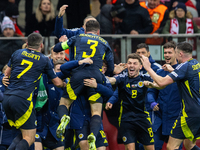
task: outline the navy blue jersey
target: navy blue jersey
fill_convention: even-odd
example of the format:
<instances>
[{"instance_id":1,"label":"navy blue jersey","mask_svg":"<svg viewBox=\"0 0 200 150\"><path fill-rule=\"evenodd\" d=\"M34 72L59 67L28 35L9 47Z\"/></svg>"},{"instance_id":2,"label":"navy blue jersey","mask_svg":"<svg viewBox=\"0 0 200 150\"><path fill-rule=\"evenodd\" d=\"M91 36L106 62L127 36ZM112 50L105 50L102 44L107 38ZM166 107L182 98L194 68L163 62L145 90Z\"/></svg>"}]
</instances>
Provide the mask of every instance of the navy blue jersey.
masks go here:
<instances>
[{"instance_id":1,"label":"navy blue jersey","mask_svg":"<svg viewBox=\"0 0 200 150\"><path fill-rule=\"evenodd\" d=\"M38 84L39 79L41 78L42 74L43 73L47 74L50 79L56 78L57 77L54 71L53 70L49 59L41 53L39 52L27 49L22 49L15 51L11 57L10 62L9 60L8 66L11 67L11 73L9 81L10 83L4 94L10 94L20 96L26 98L28 98Z\"/></svg>"},{"instance_id":2,"label":"navy blue jersey","mask_svg":"<svg viewBox=\"0 0 200 150\"><path fill-rule=\"evenodd\" d=\"M121 101L121 106L120 113L121 121L132 121L135 119L139 119L136 117L148 117L148 113L145 110L145 97L147 89L147 87L145 87L143 81L152 81L152 79L147 75L139 75L135 78L129 78L127 74L121 74L114 78L116 78L116 83L118 87L119 94L119 98Z\"/></svg>"},{"instance_id":3,"label":"navy blue jersey","mask_svg":"<svg viewBox=\"0 0 200 150\"><path fill-rule=\"evenodd\" d=\"M56 44L54 48L54 51L57 52L61 51L70 47L70 60L82 60L82 59L90 57L93 61L93 63L94 64L90 65L98 68L101 69L103 64L103 62L104 58L107 62L107 66L108 68L107 73L111 75L114 69L114 63L112 50L109 45L107 41L97 35L93 34L80 34L78 35L73 37L69 39L65 42Z\"/></svg>"},{"instance_id":4,"label":"navy blue jersey","mask_svg":"<svg viewBox=\"0 0 200 150\"><path fill-rule=\"evenodd\" d=\"M186 117L199 117L200 111L200 65L198 61L194 59L191 59L187 61L178 65L174 71L169 74L169 75L173 80L177 82L178 87L182 100L182 115Z\"/></svg>"}]
</instances>

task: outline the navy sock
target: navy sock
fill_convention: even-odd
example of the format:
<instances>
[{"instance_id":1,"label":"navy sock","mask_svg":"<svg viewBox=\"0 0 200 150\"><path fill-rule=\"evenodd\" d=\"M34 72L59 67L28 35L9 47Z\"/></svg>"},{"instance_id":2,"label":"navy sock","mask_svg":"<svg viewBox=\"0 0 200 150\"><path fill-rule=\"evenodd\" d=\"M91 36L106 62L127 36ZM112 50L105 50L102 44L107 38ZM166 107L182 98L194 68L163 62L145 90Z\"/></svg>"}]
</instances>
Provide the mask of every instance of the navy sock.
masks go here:
<instances>
[{"instance_id":1,"label":"navy sock","mask_svg":"<svg viewBox=\"0 0 200 150\"><path fill-rule=\"evenodd\" d=\"M200 150L200 148L196 145L190 150Z\"/></svg>"},{"instance_id":2,"label":"navy sock","mask_svg":"<svg viewBox=\"0 0 200 150\"><path fill-rule=\"evenodd\" d=\"M17 145L15 150L28 150L29 149L29 145L27 141L24 139L22 139Z\"/></svg>"},{"instance_id":3,"label":"navy sock","mask_svg":"<svg viewBox=\"0 0 200 150\"><path fill-rule=\"evenodd\" d=\"M22 134L21 133L15 137L8 149L9 150L15 150L16 146L22 139Z\"/></svg>"},{"instance_id":4,"label":"navy sock","mask_svg":"<svg viewBox=\"0 0 200 150\"><path fill-rule=\"evenodd\" d=\"M99 115L95 115L91 117L90 124L90 133L93 133L96 138L98 136L96 135L100 132L99 131L101 124L101 117Z\"/></svg>"},{"instance_id":5,"label":"navy sock","mask_svg":"<svg viewBox=\"0 0 200 150\"><path fill-rule=\"evenodd\" d=\"M68 115L68 110L66 106L64 105L59 105L57 109L57 112L60 119L64 116L62 115Z\"/></svg>"}]
</instances>

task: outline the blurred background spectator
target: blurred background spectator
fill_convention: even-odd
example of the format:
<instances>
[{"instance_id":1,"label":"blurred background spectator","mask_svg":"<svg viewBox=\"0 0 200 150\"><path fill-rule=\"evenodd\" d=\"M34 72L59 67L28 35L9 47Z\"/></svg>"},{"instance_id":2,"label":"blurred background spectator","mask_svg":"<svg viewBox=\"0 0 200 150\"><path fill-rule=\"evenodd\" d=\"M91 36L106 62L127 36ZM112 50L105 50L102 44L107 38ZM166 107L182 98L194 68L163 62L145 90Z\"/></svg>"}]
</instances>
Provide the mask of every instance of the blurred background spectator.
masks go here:
<instances>
[{"instance_id":1,"label":"blurred background spectator","mask_svg":"<svg viewBox=\"0 0 200 150\"><path fill-rule=\"evenodd\" d=\"M33 0L25 0L25 27L26 29L28 18L32 17L31 16L33 11ZM21 0L15 0L15 3L18 7L19 9L19 4Z\"/></svg>"},{"instance_id":2,"label":"blurred background spectator","mask_svg":"<svg viewBox=\"0 0 200 150\"><path fill-rule=\"evenodd\" d=\"M18 26L17 23L17 19L19 15L18 6L15 4L10 4L10 6L9 4L5 10L5 16L9 17L13 22L13 23L15 27L15 33L20 36L24 36L22 32Z\"/></svg>"},{"instance_id":3,"label":"blurred background spectator","mask_svg":"<svg viewBox=\"0 0 200 150\"><path fill-rule=\"evenodd\" d=\"M83 21L87 16L88 15L90 14L90 0L60 0L58 1L57 10L59 10L61 6L66 5L70 6L66 9L67 21L67 28L70 29L80 27L83 25Z\"/></svg>"},{"instance_id":4,"label":"blurred background spectator","mask_svg":"<svg viewBox=\"0 0 200 150\"><path fill-rule=\"evenodd\" d=\"M123 6L119 5L114 6L114 5L109 4L105 4L102 8L99 15L96 18L97 20L100 24L100 34L111 34L115 33L115 26L116 28L115 22L116 24L122 22L124 17L125 17L126 13L126 9Z\"/></svg>"},{"instance_id":5,"label":"blurred background spectator","mask_svg":"<svg viewBox=\"0 0 200 150\"><path fill-rule=\"evenodd\" d=\"M151 34L157 35L161 33L167 21L169 16L169 12L167 6L164 5L160 3L160 0L148 0L145 2L140 2L140 5L146 9L148 10L153 26L153 32L152 30ZM163 38L159 38L155 37L156 38L147 38L146 40L146 44L157 45L158 45L162 44Z\"/></svg>"},{"instance_id":6,"label":"blurred background spectator","mask_svg":"<svg viewBox=\"0 0 200 150\"><path fill-rule=\"evenodd\" d=\"M43 36L50 36L55 34L53 34L55 23L55 14L54 7L50 0L41 0L38 7L37 7L36 11L27 21L27 25L25 30L26 34L26 36L33 32L38 32Z\"/></svg>"},{"instance_id":7,"label":"blurred background spectator","mask_svg":"<svg viewBox=\"0 0 200 150\"><path fill-rule=\"evenodd\" d=\"M148 11L140 5L138 0L125 0L124 6L126 10L126 14L122 22L119 26L119 30L116 32L119 34L136 34L134 35L143 34L148 34L152 32L153 30L152 22L151 21ZM132 52L135 52L136 50L136 46L140 43L144 43L146 39L142 38L136 38L132 40Z\"/></svg>"},{"instance_id":8,"label":"blurred background spectator","mask_svg":"<svg viewBox=\"0 0 200 150\"><path fill-rule=\"evenodd\" d=\"M179 2L175 9L176 10L172 10L169 15L170 20L168 20L164 28L163 29L162 33L165 34L177 34L182 33L182 34L186 33L187 34L200 33L200 31L197 26L195 22L192 19L192 14L188 11L187 10L185 4ZM178 38L178 42L184 41L187 39L183 38Z\"/></svg>"},{"instance_id":9,"label":"blurred background spectator","mask_svg":"<svg viewBox=\"0 0 200 150\"><path fill-rule=\"evenodd\" d=\"M12 40L8 39L10 40L0 40L0 70L2 70L3 66L8 63L9 60L12 54L17 50L21 48L24 42L21 40ZM3 21L1 25L1 29L2 33L1 37L17 37L19 36L15 34L15 28L13 23L7 16Z\"/></svg>"},{"instance_id":10,"label":"blurred background spectator","mask_svg":"<svg viewBox=\"0 0 200 150\"><path fill-rule=\"evenodd\" d=\"M15 3L15 0L0 0L0 24L2 22L3 18L5 15L5 11L6 7L10 4Z\"/></svg>"}]
</instances>

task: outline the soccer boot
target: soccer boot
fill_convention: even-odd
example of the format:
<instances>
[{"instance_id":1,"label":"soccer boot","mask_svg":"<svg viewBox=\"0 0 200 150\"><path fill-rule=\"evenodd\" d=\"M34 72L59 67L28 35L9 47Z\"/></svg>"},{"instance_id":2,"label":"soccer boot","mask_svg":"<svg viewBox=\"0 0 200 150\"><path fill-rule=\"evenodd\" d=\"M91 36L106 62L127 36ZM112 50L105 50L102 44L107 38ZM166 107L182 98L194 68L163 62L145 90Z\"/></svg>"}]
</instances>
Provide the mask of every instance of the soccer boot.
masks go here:
<instances>
[{"instance_id":1,"label":"soccer boot","mask_svg":"<svg viewBox=\"0 0 200 150\"><path fill-rule=\"evenodd\" d=\"M96 146L95 143L96 139L93 133L89 134L91 135L88 135L87 139L89 144L89 150L96 150Z\"/></svg>"},{"instance_id":2,"label":"soccer boot","mask_svg":"<svg viewBox=\"0 0 200 150\"><path fill-rule=\"evenodd\" d=\"M56 134L58 138L60 138L64 135L66 127L70 120L70 117L66 115L63 115L62 119L61 117L61 121L56 131Z\"/></svg>"}]
</instances>

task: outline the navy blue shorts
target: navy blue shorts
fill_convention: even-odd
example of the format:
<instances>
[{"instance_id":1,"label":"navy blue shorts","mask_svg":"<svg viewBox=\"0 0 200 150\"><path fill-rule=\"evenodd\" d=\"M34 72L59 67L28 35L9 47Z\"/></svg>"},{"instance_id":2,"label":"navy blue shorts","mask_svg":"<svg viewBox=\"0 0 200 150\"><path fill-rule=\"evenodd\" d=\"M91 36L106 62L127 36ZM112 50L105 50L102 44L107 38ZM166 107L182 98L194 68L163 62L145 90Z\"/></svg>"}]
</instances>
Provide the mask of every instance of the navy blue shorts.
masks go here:
<instances>
[{"instance_id":1,"label":"navy blue shorts","mask_svg":"<svg viewBox=\"0 0 200 150\"><path fill-rule=\"evenodd\" d=\"M36 113L33 105L32 98L32 93L29 98L25 99L26 98L19 97L15 95L9 95L5 94L4 96L3 103L2 102L8 121L8 122L11 127L13 126L17 128L17 129L21 128L22 129L35 129L36 127Z\"/></svg>"},{"instance_id":2,"label":"navy blue shorts","mask_svg":"<svg viewBox=\"0 0 200 150\"><path fill-rule=\"evenodd\" d=\"M36 133L35 138L35 142L41 142L44 148L45 147L51 149L53 149L64 146L64 142L60 141L61 140L58 141L54 138L50 131L48 129L47 135L45 139L41 138L39 134Z\"/></svg>"},{"instance_id":3,"label":"navy blue shorts","mask_svg":"<svg viewBox=\"0 0 200 150\"><path fill-rule=\"evenodd\" d=\"M139 120L130 122L121 122L118 135L122 140L124 144L135 143L138 141L142 144L145 145L153 145L154 143L154 137L152 129L152 126L150 122L145 118Z\"/></svg>"},{"instance_id":4,"label":"navy blue shorts","mask_svg":"<svg viewBox=\"0 0 200 150\"><path fill-rule=\"evenodd\" d=\"M170 136L174 137L172 138L183 139L191 139L189 140L198 139L196 138L200 137L200 117L187 117L179 116L176 121L175 121L171 131L171 135Z\"/></svg>"},{"instance_id":5,"label":"navy blue shorts","mask_svg":"<svg viewBox=\"0 0 200 150\"><path fill-rule=\"evenodd\" d=\"M89 130L90 126L89 121L85 120L84 124L82 128L83 129L71 129L68 131L66 132L69 133L65 135L68 137L66 137L65 142L68 147L70 143L73 144L71 143L78 145L79 142L85 140L87 140L87 137L90 133L90 128ZM102 128L101 128L96 138L96 146L97 148L103 146L108 146L108 142L107 141L106 136ZM71 139L67 139L70 137L71 137ZM71 142L69 143L70 140Z\"/></svg>"},{"instance_id":6,"label":"navy blue shorts","mask_svg":"<svg viewBox=\"0 0 200 150\"><path fill-rule=\"evenodd\" d=\"M77 96L83 91L86 96L86 98L90 101L92 101L102 103L103 101L103 100L100 94L96 92L94 88L85 87L83 81L85 79L95 78L98 84L99 83L103 83L103 76L99 69L95 68L95 69L90 68L92 67L82 65L75 69L73 69L71 79L70 77L69 81L66 86L66 92L64 92L62 97L71 99L72 100L76 100Z\"/></svg>"}]
</instances>

